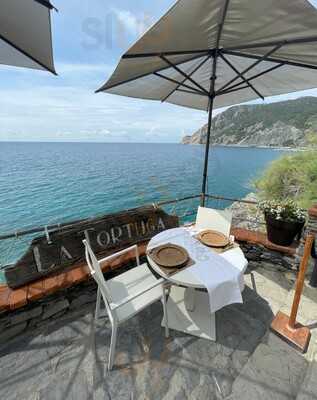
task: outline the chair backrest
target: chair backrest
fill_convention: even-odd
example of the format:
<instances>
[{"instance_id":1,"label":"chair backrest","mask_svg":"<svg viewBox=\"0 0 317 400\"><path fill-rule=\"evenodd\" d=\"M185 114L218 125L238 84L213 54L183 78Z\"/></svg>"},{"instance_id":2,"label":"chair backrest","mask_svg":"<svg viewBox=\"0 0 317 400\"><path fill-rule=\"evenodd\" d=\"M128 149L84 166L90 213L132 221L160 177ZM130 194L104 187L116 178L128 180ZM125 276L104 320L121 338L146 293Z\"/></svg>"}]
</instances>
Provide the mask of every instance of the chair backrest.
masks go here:
<instances>
[{"instance_id":1,"label":"chair backrest","mask_svg":"<svg viewBox=\"0 0 317 400\"><path fill-rule=\"evenodd\" d=\"M232 219L232 212L229 210L219 210L202 207L199 206L196 221L196 228L200 230L206 229L210 229L215 230L229 236L230 234Z\"/></svg>"},{"instance_id":2,"label":"chair backrest","mask_svg":"<svg viewBox=\"0 0 317 400\"><path fill-rule=\"evenodd\" d=\"M89 243L87 240L84 240L86 260L91 274L93 278L96 282L100 290L104 300L109 316L111 315L112 318L116 318L112 310L110 305L113 301L110 290L104 277L100 264Z\"/></svg>"}]
</instances>

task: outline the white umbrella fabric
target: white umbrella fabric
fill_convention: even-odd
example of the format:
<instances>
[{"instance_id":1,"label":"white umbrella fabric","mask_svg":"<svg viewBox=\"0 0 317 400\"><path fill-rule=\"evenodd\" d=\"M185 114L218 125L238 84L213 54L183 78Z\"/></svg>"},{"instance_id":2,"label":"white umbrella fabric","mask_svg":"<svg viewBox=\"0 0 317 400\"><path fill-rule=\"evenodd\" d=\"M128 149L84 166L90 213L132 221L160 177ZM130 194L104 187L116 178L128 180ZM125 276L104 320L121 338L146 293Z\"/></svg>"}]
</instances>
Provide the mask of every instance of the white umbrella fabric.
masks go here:
<instances>
[{"instance_id":1,"label":"white umbrella fabric","mask_svg":"<svg viewBox=\"0 0 317 400\"><path fill-rule=\"evenodd\" d=\"M258 99L317 87L317 10L306 0L178 0L172 8L125 53L112 76L98 91L131 97L161 101L201 110L209 111L209 118L201 204L205 203L206 187L212 115L213 109Z\"/></svg>"},{"instance_id":2,"label":"white umbrella fabric","mask_svg":"<svg viewBox=\"0 0 317 400\"><path fill-rule=\"evenodd\" d=\"M51 26L51 11L53 7L49 0L1 0L0 5L0 64L42 70L46 70L56 74L54 66L53 56Z\"/></svg>"}]
</instances>

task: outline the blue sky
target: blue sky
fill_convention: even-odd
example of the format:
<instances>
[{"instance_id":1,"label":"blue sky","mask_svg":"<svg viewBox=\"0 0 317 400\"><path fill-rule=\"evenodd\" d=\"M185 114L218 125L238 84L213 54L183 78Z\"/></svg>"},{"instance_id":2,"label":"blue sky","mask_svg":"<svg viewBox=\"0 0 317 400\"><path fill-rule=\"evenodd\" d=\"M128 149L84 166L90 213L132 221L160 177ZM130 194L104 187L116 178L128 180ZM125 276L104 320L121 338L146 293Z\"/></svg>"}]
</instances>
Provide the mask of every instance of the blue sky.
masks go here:
<instances>
[{"instance_id":1,"label":"blue sky","mask_svg":"<svg viewBox=\"0 0 317 400\"><path fill-rule=\"evenodd\" d=\"M45 72L13 68L0 66L0 84L1 88L0 107L0 140L88 141L133 142L179 142L183 134L190 134L206 122L207 117L206 113L187 109L157 102L144 101L103 94L95 94L94 91L108 78L115 67L122 53L139 37L143 31L157 19L173 4L174 0L149 1L145 0L51 0L60 12L53 14L53 29L55 61L58 77ZM294 95L282 96L275 100L298 97L302 95L317 95L317 90ZM90 31L92 26L95 33L93 37ZM312 0L317 5L317 0Z\"/></svg>"}]
</instances>

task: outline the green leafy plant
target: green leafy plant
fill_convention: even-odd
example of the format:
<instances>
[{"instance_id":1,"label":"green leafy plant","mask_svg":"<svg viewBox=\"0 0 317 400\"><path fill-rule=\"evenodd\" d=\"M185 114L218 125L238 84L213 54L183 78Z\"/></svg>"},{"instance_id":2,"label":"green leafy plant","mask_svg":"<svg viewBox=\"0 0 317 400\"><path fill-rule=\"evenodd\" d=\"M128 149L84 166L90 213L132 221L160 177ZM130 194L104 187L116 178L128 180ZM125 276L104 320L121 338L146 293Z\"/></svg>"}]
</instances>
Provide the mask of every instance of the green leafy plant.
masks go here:
<instances>
[{"instance_id":1,"label":"green leafy plant","mask_svg":"<svg viewBox=\"0 0 317 400\"><path fill-rule=\"evenodd\" d=\"M262 211L267 215L277 220L288 222L304 222L306 218L306 214L296 203L291 200L281 201L283 202L277 201L272 200L270 201L263 201L259 203L259 207L261 211Z\"/></svg>"},{"instance_id":2,"label":"green leafy plant","mask_svg":"<svg viewBox=\"0 0 317 400\"><path fill-rule=\"evenodd\" d=\"M310 143L310 150L302 151L286 155L273 162L260 178L254 182L257 193L260 200L275 200L277 201L292 200L297 203L302 208L309 208L315 203L317 203L317 150L315 146L317 134L311 131L308 136Z\"/></svg>"}]
</instances>

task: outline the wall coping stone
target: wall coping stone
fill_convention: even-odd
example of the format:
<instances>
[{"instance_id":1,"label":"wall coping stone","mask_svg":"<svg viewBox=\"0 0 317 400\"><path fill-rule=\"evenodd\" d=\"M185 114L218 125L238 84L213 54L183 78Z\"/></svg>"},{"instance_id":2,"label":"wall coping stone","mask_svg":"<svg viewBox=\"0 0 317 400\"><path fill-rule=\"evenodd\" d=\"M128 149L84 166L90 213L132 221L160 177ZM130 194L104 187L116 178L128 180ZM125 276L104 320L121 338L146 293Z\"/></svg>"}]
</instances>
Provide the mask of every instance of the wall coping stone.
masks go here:
<instances>
[{"instance_id":1,"label":"wall coping stone","mask_svg":"<svg viewBox=\"0 0 317 400\"><path fill-rule=\"evenodd\" d=\"M253 231L248 230L243 228L233 228L231 232L235 237L238 242L245 242L253 244L260 245L270 250L290 256L295 256L297 248L299 244L298 242L294 242L290 247L281 246L274 244L267 239L267 235L261 232Z\"/></svg>"}]
</instances>

